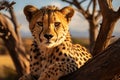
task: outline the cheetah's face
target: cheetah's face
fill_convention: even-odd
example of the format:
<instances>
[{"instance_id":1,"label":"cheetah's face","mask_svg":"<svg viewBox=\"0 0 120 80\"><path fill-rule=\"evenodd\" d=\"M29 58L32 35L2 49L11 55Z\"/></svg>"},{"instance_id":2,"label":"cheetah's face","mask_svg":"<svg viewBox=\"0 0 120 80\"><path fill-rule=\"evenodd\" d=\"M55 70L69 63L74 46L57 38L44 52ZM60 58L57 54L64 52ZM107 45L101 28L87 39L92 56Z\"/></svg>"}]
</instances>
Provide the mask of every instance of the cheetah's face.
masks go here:
<instances>
[{"instance_id":1,"label":"cheetah's face","mask_svg":"<svg viewBox=\"0 0 120 80\"><path fill-rule=\"evenodd\" d=\"M74 13L74 10L70 7L66 7L60 10L57 7L53 6L44 7L40 9L37 9L36 7L29 5L24 8L24 12L28 21L29 21L29 27L32 33L32 34L39 45L41 46L41 45L49 48L52 47L54 47L58 45L63 42L66 38L66 36L69 30L68 25L69 22Z\"/></svg>"}]
</instances>

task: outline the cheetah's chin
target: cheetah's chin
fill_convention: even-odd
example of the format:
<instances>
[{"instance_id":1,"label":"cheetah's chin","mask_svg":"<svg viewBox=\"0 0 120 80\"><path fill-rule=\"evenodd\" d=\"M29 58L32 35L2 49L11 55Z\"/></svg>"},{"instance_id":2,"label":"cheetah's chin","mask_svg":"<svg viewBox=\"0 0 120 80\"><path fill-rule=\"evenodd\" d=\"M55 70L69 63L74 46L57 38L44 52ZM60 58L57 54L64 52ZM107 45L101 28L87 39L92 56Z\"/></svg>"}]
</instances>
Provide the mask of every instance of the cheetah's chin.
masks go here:
<instances>
[{"instance_id":1,"label":"cheetah's chin","mask_svg":"<svg viewBox=\"0 0 120 80\"><path fill-rule=\"evenodd\" d=\"M44 45L46 48L50 48L54 47L54 43L52 42L48 42L44 43Z\"/></svg>"}]
</instances>

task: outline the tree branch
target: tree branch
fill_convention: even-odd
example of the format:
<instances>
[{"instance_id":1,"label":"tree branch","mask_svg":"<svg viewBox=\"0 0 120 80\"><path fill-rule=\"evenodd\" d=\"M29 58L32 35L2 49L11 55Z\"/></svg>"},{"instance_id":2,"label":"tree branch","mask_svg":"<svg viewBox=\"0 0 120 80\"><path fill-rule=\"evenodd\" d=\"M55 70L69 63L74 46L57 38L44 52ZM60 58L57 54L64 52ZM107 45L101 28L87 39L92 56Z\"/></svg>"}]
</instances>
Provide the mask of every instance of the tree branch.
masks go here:
<instances>
[{"instance_id":1,"label":"tree branch","mask_svg":"<svg viewBox=\"0 0 120 80\"><path fill-rule=\"evenodd\" d=\"M79 2L81 4L86 1L88 0L83 0Z\"/></svg>"},{"instance_id":2,"label":"tree branch","mask_svg":"<svg viewBox=\"0 0 120 80\"><path fill-rule=\"evenodd\" d=\"M114 13L114 11L112 5L112 0L98 0L100 7L103 17L107 17L113 13Z\"/></svg>"},{"instance_id":3,"label":"tree branch","mask_svg":"<svg viewBox=\"0 0 120 80\"><path fill-rule=\"evenodd\" d=\"M107 0L108 7L106 7L110 9L113 10L112 1L114 0Z\"/></svg>"},{"instance_id":4,"label":"tree branch","mask_svg":"<svg viewBox=\"0 0 120 80\"><path fill-rule=\"evenodd\" d=\"M120 19L120 6L119 9L115 12L114 13L114 18L112 18L116 20Z\"/></svg>"},{"instance_id":5,"label":"tree branch","mask_svg":"<svg viewBox=\"0 0 120 80\"><path fill-rule=\"evenodd\" d=\"M16 70L17 71L19 76L24 75L22 74L26 73L26 68L25 67L27 66L24 65L26 60L27 63L27 58L25 54L24 56L25 59L23 60L25 61L21 60L19 53L23 54L25 53L20 53L22 52L22 48L23 48L25 47L21 46L22 45L18 43L20 43L18 38L13 28L12 23L10 23L10 20L9 22L3 14L0 14L0 32L4 34L0 36L3 40L5 43L6 48L7 48L12 59L15 66ZM20 51L21 49L21 52Z\"/></svg>"},{"instance_id":6,"label":"tree branch","mask_svg":"<svg viewBox=\"0 0 120 80\"><path fill-rule=\"evenodd\" d=\"M95 55L102 51L109 45L111 36L112 36L112 33L114 29L116 21L120 18L120 15L117 11L116 13L112 8L112 4L111 6L112 2L111 1L113 0L98 0L100 7L103 17L103 21L101 26L100 31L97 38L94 48L93 53L93 55Z\"/></svg>"},{"instance_id":7,"label":"tree branch","mask_svg":"<svg viewBox=\"0 0 120 80\"><path fill-rule=\"evenodd\" d=\"M24 69L22 65L21 66L22 62L19 60L20 58L17 53L16 51L18 46L16 46L18 41L19 41L17 38L17 36L14 31L14 29L13 29L11 24L7 21L4 15L0 14L0 25L2 25L2 27L0 27L0 32L4 33L3 37L2 35L1 37L5 43L5 45L7 48L13 61L16 68L16 72L17 71L19 75L22 75L24 71Z\"/></svg>"},{"instance_id":8,"label":"tree branch","mask_svg":"<svg viewBox=\"0 0 120 80\"><path fill-rule=\"evenodd\" d=\"M73 0L73 3L74 5L82 15L86 18L89 18L87 17L91 14L90 13L85 11L85 10L77 0Z\"/></svg>"},{"instance_id":9,"label":"tree branch","mask_svg":"<svg viewBox=\"0 0 120 80\"><path fill-rule=\"evenodd\" d=\"M93 2L93 11L92 12L93 18L95 18L94 15L95 17L96 7L96 0L92 0Z\"/></svg>"},{"instance_id":10,"label":"tree branch","mask_svg":"<svg viewBox=\"0 0 120 80\"><path fill-rule=\"evenodd\" d=\"M93 57L93 58L84 65L78 70L77 71L70 74L60 79L61 80L112 80L115 75L120 72L120 38L115 42L113 43L102 52Z\"/></svg>"},{"instance_id":11,"label":"tree branch","mask_svg":"<svg viewBox=\"0 0 120 80\"><path fill-rule=\"evenodd\" d=\"M5 16L9 19L10 19L14 26L15 32L17 39L18 40L19 40L17 44L18 49L22 56L28 60L28 59L25 54L25 48L23 46L21 38L19 33L19 29L20 27L17 21L16 16L14 12L14 10L13 5L17 3L13 1L11 3L7 1L5 1L2 3L2 7L3 6L9 11L11 18L11 19L7 16ZM11 29L11 31L12 31L12 30Z\"/></svg>"},{"instance_id":12,"label":"tree branch","mask_svg":"<svg viewBox=\"0 0 120 80\"><path fill-rule=\"evenodd\" d=\"M70 4L73 4L73 2L66 0L61 0L63 1Z\"/></svg>"},{"instance_id":13,"label":"tree branch","mask_svg":"<svg viewBox=\"0 0 120 80\"><path fill-rule=\"evenodd\" d=\"M89 9L92 2L92 0L90 0L90 1L87 7L86 11L89 12Z\"/></svg>"}]
</instances>

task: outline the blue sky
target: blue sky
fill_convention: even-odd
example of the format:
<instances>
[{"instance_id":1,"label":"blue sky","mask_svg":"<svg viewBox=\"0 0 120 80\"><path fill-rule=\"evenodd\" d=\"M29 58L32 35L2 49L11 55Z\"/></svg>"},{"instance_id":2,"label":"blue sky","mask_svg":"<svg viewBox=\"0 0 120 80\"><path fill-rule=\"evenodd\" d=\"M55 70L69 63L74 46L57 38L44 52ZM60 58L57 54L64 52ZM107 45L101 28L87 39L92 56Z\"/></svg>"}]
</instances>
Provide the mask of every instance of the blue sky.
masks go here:
<instances>
[{"instance_id":1,"label":"blue sky","mask_svg":"<svg viewBox=\"0 0 120 80\"><path fill-rule=\"evenodd\" d=\"M16 3L14 6L15 12L18 20L21 26L20 31L23 36L29 35L30 37L30 34L28 26L28 22L27 22L23 13L23 9L25 6L26 5L34 5L39 8L43 7L41 6L51 5L55 5L61 8L65 6L66 6L70 5L64 2L61 2L61 0L14 0ZM72 20L69 26L70 26L70 29L73 36L86 37L88 37L88 32L89 28L88 23L80 14L76 12L73 18L72 19ZM120 37L120 28L119 30L120 26L120 20L119 20L116 25L114 32L113 36L114 35L118 37ZM114 7L117 11L118 7L120 7L120 1L116 0L112 0L114 1L113 4ZM82 5L85 6L86 6L87 2ZM11 2L12 1L14 1L12 0L7 0Z\"/></svg>"}]
</instances>

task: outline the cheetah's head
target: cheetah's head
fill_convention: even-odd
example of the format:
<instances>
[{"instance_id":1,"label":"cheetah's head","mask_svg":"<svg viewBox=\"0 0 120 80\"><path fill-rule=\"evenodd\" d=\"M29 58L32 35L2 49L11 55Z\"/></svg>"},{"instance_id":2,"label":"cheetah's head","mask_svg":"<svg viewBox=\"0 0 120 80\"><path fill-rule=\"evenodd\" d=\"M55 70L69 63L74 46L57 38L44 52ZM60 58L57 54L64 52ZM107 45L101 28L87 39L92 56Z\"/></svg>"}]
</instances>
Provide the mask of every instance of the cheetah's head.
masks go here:
<instances>
[{"instance_id":1,"label":"cheetah's head","mask_svg":"<svg viewBox=\"0 0 120 80\"><path fill-rule=\"evenodd\" d=\"M70 6L62 8L63 9L58 9L58 8L54 6L50 6L44 7L40 9L37 8L31 5L29 5L24 8L24 13L29 23L29 27L31 31L31 32L34 37L36 41L40 46L44 46L49 48L54 47L58 45L63 42L66 38L66 34L67 35L69 31L68 24L71 19L72 15L73 17L74 12L73 8L70 7Z\"/></svg>"}]
</instances>

